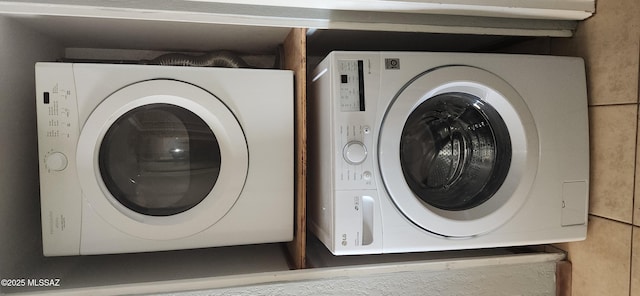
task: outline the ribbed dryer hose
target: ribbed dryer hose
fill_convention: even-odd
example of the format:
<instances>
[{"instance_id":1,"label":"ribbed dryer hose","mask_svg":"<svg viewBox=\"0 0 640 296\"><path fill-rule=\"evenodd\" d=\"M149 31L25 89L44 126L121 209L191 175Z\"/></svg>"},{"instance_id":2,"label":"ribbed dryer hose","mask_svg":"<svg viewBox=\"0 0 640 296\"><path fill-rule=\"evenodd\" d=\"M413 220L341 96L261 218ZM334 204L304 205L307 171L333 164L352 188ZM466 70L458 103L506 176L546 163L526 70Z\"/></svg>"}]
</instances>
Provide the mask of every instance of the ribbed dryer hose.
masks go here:
<instances>
[{"instance_id":1,"label":"ribbed dryer hose","mask_svg":"<svg viewBox=\"0 0 640 296\"><path fill-rule=\"evenodd\" d=\"M250 67L241 57L229 51L216 51L197 56L178 53L170 53L162 55L152 60L146 61L144 63L156 65L179 66L215 67L240 68L246 68Z\"/></svg>"}]
</instances>

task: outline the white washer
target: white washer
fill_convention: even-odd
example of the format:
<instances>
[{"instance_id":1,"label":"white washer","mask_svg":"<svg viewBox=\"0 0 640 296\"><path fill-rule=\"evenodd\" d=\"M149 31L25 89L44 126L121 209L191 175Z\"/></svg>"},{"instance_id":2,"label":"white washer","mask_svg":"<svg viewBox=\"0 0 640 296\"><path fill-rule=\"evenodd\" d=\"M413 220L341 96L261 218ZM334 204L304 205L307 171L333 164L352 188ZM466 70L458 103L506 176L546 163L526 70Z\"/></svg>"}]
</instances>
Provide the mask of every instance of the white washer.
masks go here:
<instances>
[{"instance_id":1,"label":"white washer","mask_svg":"<svg viewBox=\"0 0 640 296\"><path fill-rule=\"evenodd\" d=\"M525 245L581 240L586 237L588 196L589 160L587 104L584 64L580 58L541 56L455 53L375 52L331 52L312 73L309 89L309 228L335 255L406 252Z\"/></svg>"},{"instance_id":2,"label":"white washer","mask_svg":"<svg viewBox=\"0 0 640 296\"><path fill-rule=\"evenodd\" d=\"M175 67L165 66L53 63L37 63L36 68L36 90L40 168L43 251L46 256L124 253L289 241L293 235L293 75L291 71L277 70Z\"/></svg>"}]
</instances>

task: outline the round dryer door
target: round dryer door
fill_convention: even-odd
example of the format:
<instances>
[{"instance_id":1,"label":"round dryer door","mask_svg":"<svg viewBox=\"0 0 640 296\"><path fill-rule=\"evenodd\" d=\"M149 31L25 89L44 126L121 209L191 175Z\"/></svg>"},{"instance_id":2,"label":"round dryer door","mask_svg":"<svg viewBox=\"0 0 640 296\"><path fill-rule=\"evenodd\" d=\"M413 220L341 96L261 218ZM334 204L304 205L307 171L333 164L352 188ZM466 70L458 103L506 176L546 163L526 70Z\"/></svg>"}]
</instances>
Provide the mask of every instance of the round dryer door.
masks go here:
<instances>
[{"instance_id":1,"label":"round dryer door","mask_svg":"<svg viewBox=\"0 0 640 296\"><path fill-rule=\"evenodd\" d=\"M416 225L430 232L447 237L468 237L486 233L500 226L512 217L525 202L537 169L538 147L537 132L531 115L521 96L506 82L493 74L477 68L464 66L450 66L424 72L403 87L392 102L385 115L379 139L379 164L385 187L394 203L403 214Z\"/></svg>"},{"instance_id":2,"label":"round dryer door","mask_svg":"<svg viewBox=\"0 0 640 296\"><path fill-rule=\"evenodd\" d=\"M210 227L223 217L233 206L240 195L246 179L248 167L248 154L246 142L240 125L230 110L214 95L194 85L172 80L149 80L126 86L107 97L91 114L81 132L78 147L79 176L86 201L103 219L121 231L143 238L164 240L189 236Z\"/></svg>"}]
</instances>

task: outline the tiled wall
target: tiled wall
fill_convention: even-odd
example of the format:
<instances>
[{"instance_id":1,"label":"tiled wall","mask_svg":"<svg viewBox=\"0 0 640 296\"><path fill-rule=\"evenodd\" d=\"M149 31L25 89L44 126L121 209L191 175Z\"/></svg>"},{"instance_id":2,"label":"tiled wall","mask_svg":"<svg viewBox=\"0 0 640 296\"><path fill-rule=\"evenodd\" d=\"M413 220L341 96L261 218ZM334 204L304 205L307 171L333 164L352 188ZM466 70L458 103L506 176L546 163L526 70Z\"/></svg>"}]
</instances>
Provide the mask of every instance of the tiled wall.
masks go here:
<instances>
[{"instance_id":1,"label":"tiled wall","mask_svg":"<svg viewBox=\"0 0 640 296\"><path fill-rule=\"evenodd\" d=\"M585 58L587 68L589 100L591 158L589 228L586 241L557 245L567 251L573 264L573 276L572 295L601 295L640 296L640 154L639 119L638 114L639 102L638 97L640 46L640 0L596 0L596 15L580 24L574 37L570 39L555 39L550 42L551 54L581 56Z\"/></svg>"}]
</instances>

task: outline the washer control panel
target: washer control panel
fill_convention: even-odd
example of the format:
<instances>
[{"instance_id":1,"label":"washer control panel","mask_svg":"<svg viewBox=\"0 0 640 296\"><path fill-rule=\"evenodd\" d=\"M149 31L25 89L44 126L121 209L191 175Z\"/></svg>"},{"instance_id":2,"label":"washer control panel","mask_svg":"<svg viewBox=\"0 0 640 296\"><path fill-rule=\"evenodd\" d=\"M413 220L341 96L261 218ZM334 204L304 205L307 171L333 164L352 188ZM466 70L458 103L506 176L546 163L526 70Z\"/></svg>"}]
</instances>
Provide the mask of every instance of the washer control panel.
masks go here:
<instances>
[{"instance_id":1,"label":"washer control panel","mask_svg":"<svg viewBox=\"0 0 640 296\"><path fill-rule=\"evenodd\" d=\"M337 188L343 189L360 189L375 188L373 181L373 158L370 152L372 149L372 134L371 129L368 125L358 124L345 124L338 127L338 134L340 138L337 144L340 155L336 155L336 167L338 170L336 174Z\"/></svg>"},{"instance_id":2,"label":"washer control panel","mask_svg":"<svg viewBox=\"0 0 640 296\"><path fill-rule=\"evenodd\" d=\"M336 189L340 190L363 189L375 189L374 178L374 172L373 121L369 116L374 108L368 105L366 99L365 77L367 65L367 60L339 60L335 78L339 86L334 90L338 93L334 108L336 115L335 145Z\"/></svg>"}]
</instances>

